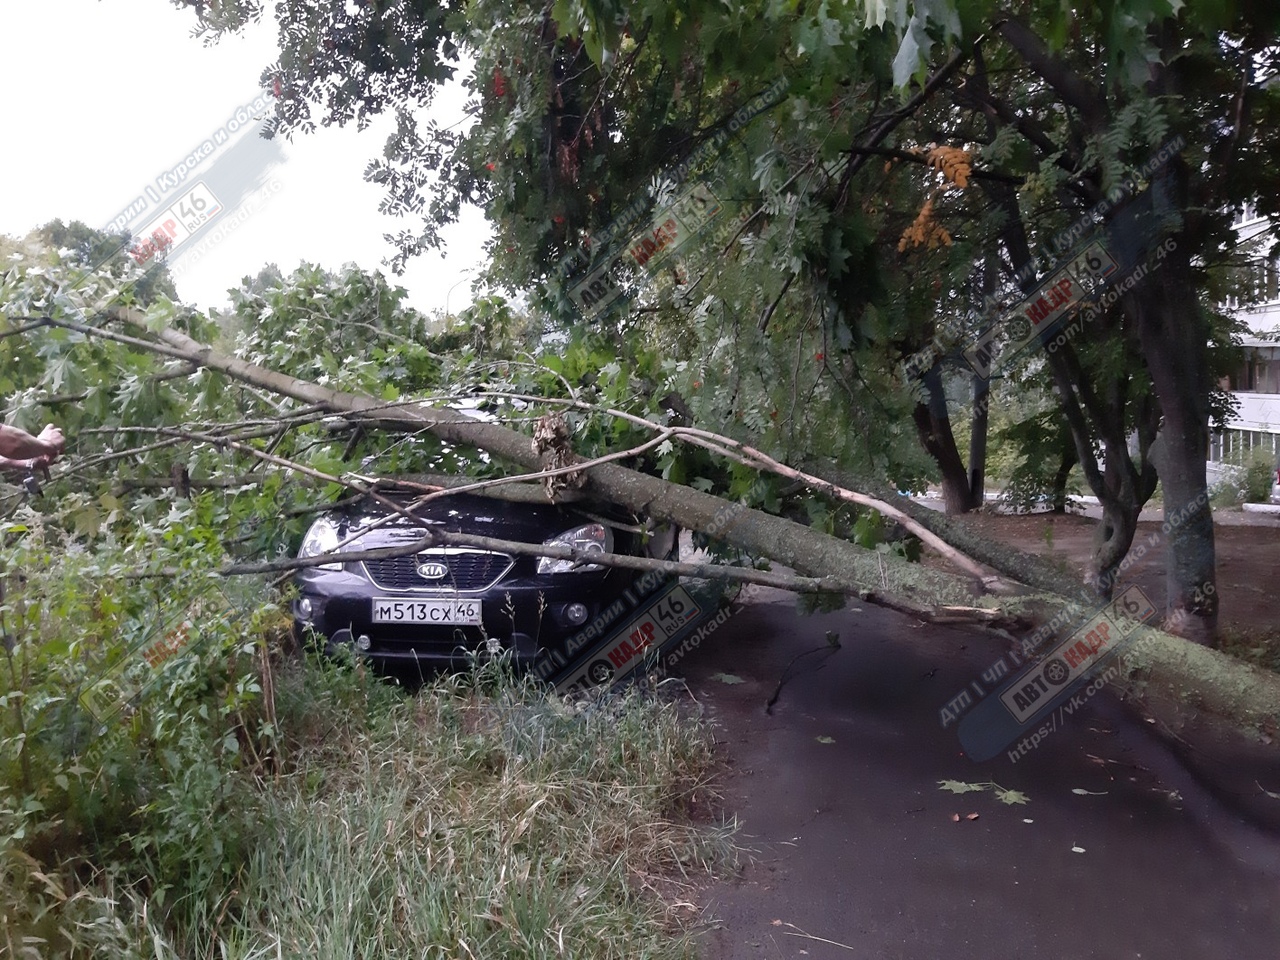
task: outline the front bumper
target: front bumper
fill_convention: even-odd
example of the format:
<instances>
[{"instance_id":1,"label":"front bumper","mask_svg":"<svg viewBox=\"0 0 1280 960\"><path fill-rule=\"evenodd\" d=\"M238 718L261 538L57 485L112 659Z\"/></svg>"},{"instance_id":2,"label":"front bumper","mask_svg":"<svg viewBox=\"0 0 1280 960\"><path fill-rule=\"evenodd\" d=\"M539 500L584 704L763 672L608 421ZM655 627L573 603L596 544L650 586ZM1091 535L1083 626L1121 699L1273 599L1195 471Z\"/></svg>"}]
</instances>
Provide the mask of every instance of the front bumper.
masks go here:
<instances>
[{"instance_id":1,"label":"front bumper","mask_svg":"<svg viewBox=\"0 0 1280 960\"><path fill-rule=\"evenodd\" d=\"M390 664L432 663L459 666L475 656L509 651L516 663L530 666L544 651L556 649L620 595L635 578L618 569L508 578L484 591L463 593L437 590L387 591L346 566L342 572L308 569L295 578L300 591L293 603L294 631L299 640L320 640L328 653L347 646L357 656ZM373 622L373 600L385 598L423 600L479 599L482 605L480 626L457 626ZM568 607L580 603L587 612L575 622L569 619Z\"/></svg>"}]
</instances>

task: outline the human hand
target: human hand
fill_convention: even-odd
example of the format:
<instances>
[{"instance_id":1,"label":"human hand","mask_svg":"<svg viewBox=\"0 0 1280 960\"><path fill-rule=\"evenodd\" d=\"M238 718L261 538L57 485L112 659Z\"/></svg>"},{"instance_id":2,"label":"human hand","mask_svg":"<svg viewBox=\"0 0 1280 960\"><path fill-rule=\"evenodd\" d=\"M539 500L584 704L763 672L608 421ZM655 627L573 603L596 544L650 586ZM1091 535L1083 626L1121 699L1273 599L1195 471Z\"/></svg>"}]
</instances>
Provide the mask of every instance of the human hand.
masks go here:
<instances>
[{"instance_id":1,"label":"human hand","mask_svg":"<svg viewBox=\"0 0 1280 960\"><path fill-rule=\"evenodd\" d=\"M53 462L61 455L65 447L65 438L60 428L53 424L47 424L37 438L50 448L50 452L37 458L43 466Z\"/></svg>"}]
</instances>

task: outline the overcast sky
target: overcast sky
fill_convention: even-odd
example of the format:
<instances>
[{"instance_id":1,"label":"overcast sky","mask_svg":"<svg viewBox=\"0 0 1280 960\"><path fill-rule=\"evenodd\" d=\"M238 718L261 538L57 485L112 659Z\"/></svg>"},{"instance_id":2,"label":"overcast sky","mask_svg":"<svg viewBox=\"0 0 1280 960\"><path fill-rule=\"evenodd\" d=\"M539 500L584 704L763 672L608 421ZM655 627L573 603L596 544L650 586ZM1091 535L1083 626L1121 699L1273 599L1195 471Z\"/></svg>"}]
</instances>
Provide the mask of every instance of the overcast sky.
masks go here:
<instances>
[{"instance_id":1,"label":"overcast sky","mask_svg":"<svg viewBox=\"0 0 1280 960\"><path fill-rule=\"evenodd\" d=\"M363 131L323 129L290 142L258 138L261 118L243 127L231 120L260 93L256 85L262 69L277 57L273 18L209 48L191 36L195 16L162 0L55 0L45 3L0 3L0 41L9 85L4 107L6 142L0 154L0 233L18 236L52 219L79 220L99 228L122 216L135 231L172 219L171 211L218 203L221 216L182 241L182 228L170 259L182 300L204 308L226 305L226 290L272 261L287 272L305 260L334 270L347 262L382 272L409 291L409 303L423 310L446 307L455 312L470 301L470 272L480 263L488 231L477 209L446 232L443 254L421 256L397 279L381 262L393 252L383 237L413 223L377 213L380 189L363 181L362 170L381 151L390 120ZM432 113L444 124L464 119L461 89L437 101ZM184 176L173 171L206 142L215 147ZM190 194L196 182L205 190Z\"/></svg>"}]
</instances>

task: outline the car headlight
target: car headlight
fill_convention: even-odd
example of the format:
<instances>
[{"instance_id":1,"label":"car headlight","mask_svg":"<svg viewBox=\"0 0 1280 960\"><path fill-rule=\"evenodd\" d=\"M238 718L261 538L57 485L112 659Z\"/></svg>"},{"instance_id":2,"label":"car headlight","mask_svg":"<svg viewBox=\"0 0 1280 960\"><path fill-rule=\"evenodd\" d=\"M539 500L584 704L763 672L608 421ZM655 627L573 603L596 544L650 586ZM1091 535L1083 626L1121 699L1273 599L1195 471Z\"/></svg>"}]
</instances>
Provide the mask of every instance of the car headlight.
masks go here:
<instances>
[{"instance_id":1,"label":"car headlight","mask_svg":"<svg viewBox=\"0 0 1280 960\"><path fill-rule=\"evenodd\" d=\"M339 544L339 534L337 525L329 518L321 517L312 523L305 536L298 553L299 558L306 558L334 552ZM341 562L319 564L320 569L340 571L343 567Z\"/></svg>"},{"instance_id":2,"label":"car headlight","mask_svg":"<svg viewBox=\"0 0 1280 960\"><path fill-rule=\"evenodd\" d=\"M544 541L544 545L568 546L591 554L612 553L613 539L611 531L602 524L593 523L570 530ZM537 570L538 574L549 573L582 572L603 569L602 565L587 563L576 563L572 560L543 557L538 562Z\"/></svg>"}]
</instances>

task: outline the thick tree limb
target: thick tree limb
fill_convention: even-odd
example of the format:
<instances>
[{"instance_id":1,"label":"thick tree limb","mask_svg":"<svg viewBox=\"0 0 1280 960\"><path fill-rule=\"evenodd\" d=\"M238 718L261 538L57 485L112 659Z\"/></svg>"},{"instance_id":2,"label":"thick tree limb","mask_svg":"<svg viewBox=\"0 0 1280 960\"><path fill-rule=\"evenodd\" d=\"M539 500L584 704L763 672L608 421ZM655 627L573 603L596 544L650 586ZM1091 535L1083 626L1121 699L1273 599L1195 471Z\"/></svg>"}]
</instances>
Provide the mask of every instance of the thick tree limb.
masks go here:
<instances>
[{"instance_id":1,"label":"thick tree limb","mask_svg":"<svg viewBox=\"0 0 1280 960\"><path fill-rule=\"evenodd\" d=\"M1008 17L994 27L1030 68L1055 90L1065 103L1078 111L1092 132L1099 132L1106 126L1105 101L1100 93L1086 80L1053 55L1038 35L1022 22Z\"/></svg>"},{"instance_id":2,"label":"thick tree limb","mask_svg":"<svg viewBox=\"0 0 1280 960\"><path fill-rule=\"evenodd\" d=\"M755 555L767 556L805 575L824 577L836 570L846 590L891 598L920 612L939 604L970 605L979 591L976 584L813 531L803 525L609 463L589 469L590 488L604 498L660 520L709 533ZM307 403L319 404L355 420L367 413L379 421L398 422L401 429L427 429L448 441L476 446L513 463L540 471L544 466L532 450L528 436L496 424L482 422L457 411L438 407L401 405L393 409L371 397L335 391L220 353L174 329L160 331L158 344L106 330L107 336L170 356L190 360L255 385ZM117 318L139 325L144 317L136 311L116 311ZM98 328L66 321L57 321L90 336L99 334Z\"/></svg>"},{"instance_id":3,"label":"thick tree limb","mask_svg":"<svg viewBox=\"0 0 1280 960\"><path fill-rule=\"evenodd\" d=\"M836 499L868 507L897 522L951 562L986 584L993 580L980 565L903 511L883 500L852 490L784 465L758 450L745 445L737 445L742 454L740 463L769 471L781 476L799 481L811 489Z\"/></svg>"},{"instance_id":4,"label":"thick tree limb","mask_svg":"<svg viewBox=\"0 0 1280 960\"><path fill-rule=\"evenodd\" d=\"M387 480L377 479L374 484L380 489L394 489L398 488L446 490L451 493L471 492L477 495L510 502L538 504L548 503L545 488L527 481L520 482L514 481L500 485L478 487L466 476L435 474L416 474ZM556 503L588 503L599 500L580 490L566 489L557 492Z\"/></svg>"},{"instance_id":5,"label":"thick tree limb","mask_svg":"<svg viewBox=\"0 0 1280 960\"><path fill-rule=\"evenodd\" d=\"M845 487L865 490L885 501L894 503L915 521L977 561L1011 578L1043 592L1074 598L1079 594L1065 583L1061 571L1038 556L1012 547L1008 547L976 534L967 528L962 519L951 517L901 496L889 485L873 478L857 477L842 472L831 463L806 462L805 469L815 477Z\"/></svg>"},{"instance_id":6,"label":"thick tree limb","mask_svg":"<svg viewBox=\"0 0 1280 960\"><path fill-rule=\"evenodd\" d=\"M248 475L237 477L218 477L203 479L189 479L186 484L192 490L221 489L229 489L261 483L264 477ZM121 478L113 488L113 493L122 493L130 490L151 489L166 489L175 486L172 476L152 477Z\"/></svg>"},{"instance_id":7,"label":"thick tree limb","mask_svg":"<svg viewBox=\"0 0 1280 960\"><path fill-rule=\"evenodd\" d=\"M823 494L870 508L899 523L959 568L985 583L992 580L977 562L938 536L931 530L886 501L841 487L831 482L785 465L759 451L722 434L690 427L664 427L630 413L581 401L488 391L487 395L567 406L601 413L623 419L645 428L659 431L661 439L671 438L689 442L758 470L764 470L796 481Z\"/></svg>"}]
</instances>

